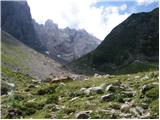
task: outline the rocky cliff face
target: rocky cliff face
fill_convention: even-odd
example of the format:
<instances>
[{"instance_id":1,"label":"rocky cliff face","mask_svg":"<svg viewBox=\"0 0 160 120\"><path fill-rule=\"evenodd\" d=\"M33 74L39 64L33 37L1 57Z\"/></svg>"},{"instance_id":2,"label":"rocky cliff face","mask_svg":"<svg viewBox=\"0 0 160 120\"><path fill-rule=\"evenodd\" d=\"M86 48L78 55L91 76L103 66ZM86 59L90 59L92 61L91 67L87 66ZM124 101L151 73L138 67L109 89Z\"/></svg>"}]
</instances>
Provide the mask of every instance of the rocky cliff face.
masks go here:
<instances>
[{"instance_id":1,"label":"rocky cliff face","mask_svg":"<svg viewBox=\"0 0 160 120\"><path fill-rule=\"evenodd\" d=\"M144 63L144 61L151 62L158 62L159 56L159 9L157 8L150 12L144 13L146 12L135 14L133 14L127 19L119 25L112 30L111 32L104 40L94 51L78 60L78 64L86 64L89 66L96 68L97 70L105 72L117 70L117 68L122 68L132 63L134 63L134 67L135 66L135 62L142 63ZM138 65L136 69L140 69L140 65L139 67Z\"/></svg>"},{"instance_id":2,"label":"rocky cliff face","mask_svg":"<svg viewBox=\"0 0 160 120\"><path fill-rule=\"evenodd\" d=\"M24 43L35 49L39 50L40 52L42 49L42 45L41 47L40 42L37 37L35 33L30 12L30 9L26 1L1 1L1 18L2 18L1 22L2 30L5 30L3 31L7 32Z\"/></svg>"},{"instance_id":3,"label":"rocky cliff face","mask_svg":"<svg viewBox=\"0 0 160 120\"><path fill-rule=\"evenodd\" d=\"M59 29L57 24L53 23L52 20L47 20L44 25L40 25L33 20L34 26L37 33L41 42L42 45L46 47L48 51L47 52L51 57L56 58L60 60L61 59L64 61L69 62L82 56L93 50L99 45L100 41L100 40L87 33L85 30L78 30L67 28L63 29Z\"/></svg>"}]
</instances>

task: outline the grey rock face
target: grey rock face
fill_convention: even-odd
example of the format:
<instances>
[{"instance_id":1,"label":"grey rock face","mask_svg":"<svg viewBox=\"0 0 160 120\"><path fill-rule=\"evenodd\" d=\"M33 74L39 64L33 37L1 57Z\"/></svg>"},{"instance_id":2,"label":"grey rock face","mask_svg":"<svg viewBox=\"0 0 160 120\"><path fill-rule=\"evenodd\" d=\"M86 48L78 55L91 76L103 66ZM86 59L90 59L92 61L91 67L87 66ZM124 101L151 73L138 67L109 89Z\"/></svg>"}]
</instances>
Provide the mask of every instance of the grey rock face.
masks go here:
<instances>
[{"instance_id":1,"label":"grey rock face","mask_svg":"<svg viewBox=\"0 0 160 120\"><path fill-rule=\"evenodd\" d=\"M26 1L1 1L1 18L2 18L1 22L2 30L3 30L29 46L39 51L43 51L44 48L41 46L40 42L37 37L36 35L32 21L31 15L30 13L30 9Z\"/></svg>"},{"instance_id":2,"label":"grey rock face","mask_svg":"<svg viewBox=\"0 0 160 120\"><path fill-rule=\"evenodd\" d=\"M46 47L51 57L57 57L57 59L61 59L65 61L69 62L82 56L90 52L96 48L100 43L100 40L87 33L85 30L77 30L68 28L68 27L64 29L59 29L57 24L53 23L53 21L51 20L47 20L44 25L40 25L33 20L33 22L36 32L38 35L42 45Z\"/></svg>"}]
</instances>

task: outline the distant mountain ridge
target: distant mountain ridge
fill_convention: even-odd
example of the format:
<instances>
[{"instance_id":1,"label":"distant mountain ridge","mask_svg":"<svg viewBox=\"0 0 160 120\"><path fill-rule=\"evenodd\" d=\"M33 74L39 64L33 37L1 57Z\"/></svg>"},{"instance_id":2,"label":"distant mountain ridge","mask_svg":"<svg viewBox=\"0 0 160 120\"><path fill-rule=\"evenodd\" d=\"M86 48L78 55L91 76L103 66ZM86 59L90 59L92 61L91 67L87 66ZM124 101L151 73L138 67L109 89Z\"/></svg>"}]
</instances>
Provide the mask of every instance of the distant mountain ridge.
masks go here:
<instances>
[{"instance_id":1,"label":"distant mountain ridge","mask_svg":"<svg viewBox=\"0 0 160 120\"><path fill-rule=\"evenodd\" d=\"M2 21L1 26L2 24L2 30L10 34L30 47L31 47L40 52L58 61L59 62L64 63L69 62L82 56L93 50L99 45L100 41L100 40L91 35L84 30L76 30L68 28L63 29L59 29L57 24L53 23L51 20L47 20L45 24L46 25L40 25L34 21L32 19L29 6L28 7L27 1L1 1L2 11Z\"/></svg>"},{"instance_id":2,"label":"distant mountain ridge","mask_svg":"<svg viewBox=\"0 0 160 120\"><path fill-rule=\"evenodd\" d=\"M78 69L87 69L87 67L91 68L91 69L103 72L113 73L119 69L124 68L129 65L132 66L131 69L134 69L138 61L138 64L148 63L158 63L159 59L159 8L157 8L150 12L145 12L134 14L133 14L120 24L111 31L109 35L107 35L103 42L92 52L84 56L71 64L71 65L76 66L74 65L79 66ZM136 69L140 69L140 65L138 65Z\"/></svg>"},{"instance_id":3,"label":"distant mountain ridge","mask_svg":"<svg viewBox=\"0 0 160 120\"><path fill-rule=\"evenodd\" d=\"M36 23L34 19L33 22L34 26L37 34L38 35L42 45L46 47L51 57L57 57L67 62L69 62L82 56L90 52L96 48L100 43L100 40L88 33L84 30L77 30L68 28L68 27L64 29L59 29L57 24L56 24L51 20L47 20L44 25Z\"/></svg>"}]
</instances>

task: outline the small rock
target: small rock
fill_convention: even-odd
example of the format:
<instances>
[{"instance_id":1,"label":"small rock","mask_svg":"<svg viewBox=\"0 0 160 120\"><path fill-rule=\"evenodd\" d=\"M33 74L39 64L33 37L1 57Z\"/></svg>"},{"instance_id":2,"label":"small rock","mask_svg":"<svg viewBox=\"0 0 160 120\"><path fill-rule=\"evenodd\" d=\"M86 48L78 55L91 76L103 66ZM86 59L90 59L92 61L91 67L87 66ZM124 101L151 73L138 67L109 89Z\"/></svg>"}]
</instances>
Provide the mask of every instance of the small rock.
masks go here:
<instances>
[{"instance_id":1,"label":"small rock","mask_svg":"<svg viewBox=\"0 0 160 120\"><path fill-rule=\"evenodd\" d=\"M68 101L73 101L79 98L80 97L75 97L70 100Z\"/></svg>"},{"instance_id":2,"label":"small rock","mask_svg":"<svg viewBox=\"0 0 160 120\"><path fill-rule=\"evenodd\" d=\"M96 73L95 72L94 77L99 77L100 75Z\"/></svg>"},{"instance_id":3,"label":"small rock","mask_svg":"<svg viewBox=\"0 0 160 120\"><path fill-rule=\"evenodd\" d=\"M87 115L91 112L89 111L84 111L77 113L76 118L77 119L87 119L91 116Z\"/></svg>"},{"instance_id":4,"label":"small rock","mask_svg":"<svg viewBox=\"0 0 160 120\"><path fill-rule=\"evenodd\" d=\"M129 102L133 99L131 98L124 98L123 101L128 102Z\"/></svg>"},{"instance_id":5,"label":"small rock","mask_svg":"<svg viewBox=\"0 0 160 120\"><path fill-rule=\"evenodd\" d=\"M111 75L107 74L102 76L105 78L107 78Z\"/></svg>"},{"instance_id":6,"label":"small rock","mask_svg":"<svg viewBox=\"0 0 160 120\"><path fill-rule=\"evenodd\" d=\"M150 117L150 113L149 112L144 115L140 116L140 119L149 119Z\"/></svg>"},{"instance_id":7,"label":"small rock","mask_svg":"<svg viewBox=\"0 0 160 120\"><path fill-rule=\"evenodd\" d=\"M27 87L29 88L35 88L35 84L32 84Z\"/></svg>"},{"instance_id":8,"label":"small rock","mask_svg":"<svg viewBox=\"0 0 160 120\"><path fill-rule=\"evenodd\" d=\"M104 93L103 92L103 91L101 87L93 87L91 88L90 88L92 92L94 92L98 94Z\"/></svg>"},{"instance_id":9,"label":"small rock","mask_svg":"<svg viewBox=\"0 0 160 120\"><path fill-rule=\"evenodd\" d=\"M112 100L113 96L113 94L111 92L110 94L106 94L108 95L101 96L101 100L105 101L109 101Z\"/></svg>"},{"instance_id":10,"label":"small rock","mask_svg":"<svg viewBox=\"0 0 160 120\"><path fill-rule=\"evenodd\" d=\"M29 102L33 102L37 99L35 98L31 100L26 101Z\"/></svg>"},{"instance_id":11,"label":"small rock","mask_svg":"<svg viewBox=\"0 0 160 120\"><path fill-rule=\"evenodd\" d=\"M62 82L60 82L60 85L64 86L67 85Z\"/></svg>"},{"instance_id":12,"label":"small rock","mask_svg":"<svg viewBox=\"0 0 160 120\"><path fill-rule=\"evenodd\" d=\"M61 76L63 77L58 77L53 79L50 81L48 82L52 83L55 83L69 81L73 81L74 79L69 76Z\"/></svg>"},{"instance_id":13,"label":"small rock","mask_svg":"<svg viewBox=\"0 0 160 120\"><path fill-rule=\"evenodd\" d=\"M146 75L140 80L148 80L150 78Z\"/></svg>"},{"instance_id":14,"label":"small rock","mask_svg":"<svg viewBox=\"0 0 160 120\"><path fill-rule=\"evenodd\" d=\"M108 78L114 78L116 76L114 75L109 75Z\"/></svg>"},{"instance_id":15,"label":"small rock","mask_svg":"<svg viewBox=\"0 0 160 120\"><path fill-rule=\"evenodd\" d=\"M82 88L81 87L80 92L82 92L87 95L89 95L93 93L95 93L99 94L103 93L103 89L100 87L93 87L89 88L88 89L86 88Z\"/></svg>"},{"instance_id":16,"label":"small rock","mask_svg":"<svg viewBox=\"0 0 160 120\"><path fill-rule=\"evenodd\" d=\"M51 115L51 119L56 119L56 115L55 112L52 112Z\"/></svg>"},{"instance_id":17,"label":"small rock","mask_svg":"<svg viewBox=\"0 0 160 120\"><path fill-rule=\"evenodd\" d=\"M132 107L130 105L125 103L126 104L122 104L120 110L123 112L128 112L128 110Z\"/></svg>"},{"instance_id":18,"label":"small rock","mask_svg":"<svg viewBox=\"0 0 160 120\"><path fill-rule=\"evenodd\" d=\"M99 86L101 89L105 89L108 85L107 83L104 83Z\"/></svg>"},{"instance_id":19,"label":"small rock","mask_svg":"<svg viewBox=\"0 0 160 120\"><path fill-rule=\"evenodd\" d=\"M22 112L16 109L12 109L8 111L8 113L7 118L11 119L15 117L16 116L21 116L22 114Z\"/></svg>"},{"instance_id":20,"label":"small rock","mask_svg":"<svg viewBox=\"0 0 160 120\"><path fill-rule=\"evenodd\" d=\"M137 106L135 107L136 109L139 113L141 116L144 112L144 109L141 107Z\"/></svg>"},{"instance_id":21,"label":"small rock","mask_svg":"<svg viewBox=\"0 0 160 120\"><path fill-rule=\"evenodd\" d=\"M112 84L111 84L107 86L105 91L108 92L109 91L110 92L114 92L117 88L118 90L119 86L116 86Z\"/></svg>"},{"instance_id":22,"label":"small rock","mask_svg":"<svg viewBox=\"0 0 160 120\"><path fill-rule=\"evenodd\" d=\"M132 91L123 91L121 92L129 97L132 97L136 95L136 92Z\"/></svg>"},{"instance_id":23,"label":"small rock","mask_svg":"<svg viewBox=\"0 0 160 120\"><path fill-rule=\"evenodd\" d=\"M91 93L91 89L89 88L85 90L84 89L84 93L87 95L90 95Z\"/></svg>"},{"instance_id":24,"label":"small rock","mask_svg":"<svg viewBox=\"0 0 160 120\"><path fill-rule=\"evenodd\" d=\"M136 116L140 116L140 115L136 108L130 108L129 110L132 115Z\"/></svg>"},{"instance_id":25,"label":"small rock","mask_svg":"<svg viewBox=\"0 0 160 120\"><path fill-rule=\"evenodd\" d=\"M58 105L54 104L52 108L52 111L55 112L61 109L60 108Z\"/></svg>"},{"instance_id":26,"label":"small rock","mask_svg":"<svg viewBox=\"0 0 160 120\"><path fill-rule=\"evenodd\" d=\"M88 100L92 100L96 98L94 96L90 96L89 95Z\"/></svg>"},{"instance_id":27,"label":"small rock","mask_svg":"<svg viewBox=\"0 0 160 120\"><path fill-rule=\"evenodd\" d=\"M125 118L131 118L132 114L128 113L120 113L119 116Z\"/></svg>"},{"instance_id":28,"label":"small rock","mask_svg":"<svg viewBox=\"0 0 160 120\"><path fill-rule=\"evenodd\" d=\"M146 91L152 88L150 87L152 86L147 85L143 85L141 89L141 91L144 95Z\"/></svg>"},{"instance_id":29,"label":"small rock","mask_svg":"<svg viewBox=\"0 0 160 120\"><path fill-rule=\"evenodd\" d=\"M80 91L81 92L85 91L87 88L81 88Z\"/></svg>"},{"instance_id":30,"label":"small rock","mask_svg":"<svg viewBox=\"0 0 160 120\"><path fill-rule=\"evenodd\" d=\"M42 81L39 80L32 79L33 84L38 84Z\"/></svg>"},{"instance_id":31,"label":"small rock","mask_svg":"<svg viewBox=\"0 0 160 120\"><path fill-rule=\"evenodd\" d=\"M14 83L10 83L6 82L8 86L11 86L9 87L15 88L15 84Z\"/></svg>"},{"instance_id":32,"label":"small rock","mask_svg":"<svg viewBox=\"0 0 160 120\"><path fill-rule=\"evenodd\" d=\"M138 79L140 78L140 76L136 76L133 78Z\"/></svg>"}]
</instances>

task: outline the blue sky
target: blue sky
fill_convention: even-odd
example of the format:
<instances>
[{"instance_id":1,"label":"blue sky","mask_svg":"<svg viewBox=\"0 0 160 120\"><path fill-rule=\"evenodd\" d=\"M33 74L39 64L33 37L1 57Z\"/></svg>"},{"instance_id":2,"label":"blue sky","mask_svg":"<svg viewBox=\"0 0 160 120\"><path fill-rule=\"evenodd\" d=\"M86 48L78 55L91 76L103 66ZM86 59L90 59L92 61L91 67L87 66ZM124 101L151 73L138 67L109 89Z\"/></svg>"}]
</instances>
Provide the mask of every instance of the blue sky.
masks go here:
<instances>
[{"instance_id":1,"label":"blue sky","mask_svg":"<svg viewBox=\"0 0 160 120\"><path fill-rule=\"evenodd\" d=\"M143 12L147 12L150 11L159 6L158 0L38 0L27 0L29 4L31 11L32 17L39 23L44 24L47 19L52 19L53 21L54 22L58 24L59 28L63 28L68 27L78 29L84 29L91 34L102 40L104 39L107 34L109 34L112 29L123 21L133 13Z\"/></svg>"},{"instance_id":2,"label":"blue sky","mask_svg":"<svg viewBox=\"0 0 160 120\"><path fill-rule=\"evenodd\" d=\"M158 0L149 0L154 2L148 3L148 4L144 2L145 3L137 4L136 0L127 0L113 1L111 0L109 3L109 0L104 0L102 1L101 1L97 3L96 2L96 7L106 6L104 7L111 6L120 6L124 4L126 4L128 7L125 12L130 13L133 13L146 12L150 11L159 6ZM123 14L124 12L123 11L121 12L120 10L120 14L121 13Z\"/></svg>"}]
</instances>

